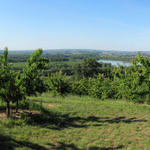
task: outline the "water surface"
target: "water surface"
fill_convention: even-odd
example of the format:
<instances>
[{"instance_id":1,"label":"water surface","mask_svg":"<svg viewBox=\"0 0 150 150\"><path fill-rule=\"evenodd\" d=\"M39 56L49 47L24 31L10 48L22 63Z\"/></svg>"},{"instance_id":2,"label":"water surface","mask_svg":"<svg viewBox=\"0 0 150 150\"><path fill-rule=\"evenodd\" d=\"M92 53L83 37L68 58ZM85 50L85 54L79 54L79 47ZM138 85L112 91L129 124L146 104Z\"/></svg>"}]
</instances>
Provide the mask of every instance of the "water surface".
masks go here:
<instances>
[{"instance_id":1,"label":"water surface","mask_svg":"<svg viewBox=\"0 0 150 150\"><path fill-rule=\"evenodd\" d=\"M126 67L130 66L130 63L128 62L123 61L111 60L104 60L102 59L97 62L107 63L111 63L113 66L120 66L118 65L126 66L128 66Z\"/></svg>"}]
</instances>

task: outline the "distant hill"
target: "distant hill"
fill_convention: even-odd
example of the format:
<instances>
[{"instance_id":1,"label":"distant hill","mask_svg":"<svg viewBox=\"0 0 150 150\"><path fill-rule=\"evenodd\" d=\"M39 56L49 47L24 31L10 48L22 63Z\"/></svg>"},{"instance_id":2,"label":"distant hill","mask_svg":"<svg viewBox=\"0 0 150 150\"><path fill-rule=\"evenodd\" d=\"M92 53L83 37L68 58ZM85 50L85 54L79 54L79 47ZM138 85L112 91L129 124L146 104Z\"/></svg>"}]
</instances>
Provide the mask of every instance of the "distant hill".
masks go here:
<instances>
[{"instance_id":1,"label":"distant hill","mask_svg":"<svg viewBox=\"0 0 150 150\"><path fill-rule=\"evenodd\" d=\"M100 54L106 56L136 56L138 52L139 51L127 51L111 50L103 50L87 49L47 49L49 50L45 50L44 49L43 54L80 54L95 53ZM28 54L26 55L33 53L34 50L9 50L9 54ZM140 51L140 53L146 56L150 56L150 51ZM0 50L0 54L4 51Z\"/></svg>"}]
</instances>

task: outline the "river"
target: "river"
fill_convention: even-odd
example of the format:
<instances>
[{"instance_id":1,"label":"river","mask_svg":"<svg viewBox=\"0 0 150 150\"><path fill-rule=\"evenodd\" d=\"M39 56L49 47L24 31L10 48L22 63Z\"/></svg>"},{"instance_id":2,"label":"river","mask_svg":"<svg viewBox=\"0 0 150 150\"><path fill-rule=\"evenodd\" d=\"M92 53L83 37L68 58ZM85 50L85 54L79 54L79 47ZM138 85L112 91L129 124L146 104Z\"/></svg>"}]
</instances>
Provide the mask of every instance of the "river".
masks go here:
<instances>
[{"instance_id":1,"label":"river","mask_svg":"<svg viewBox=\"0 0 150 150\"><path fill-rule=\"evenodd\" d=\"M131 63L122 61L112 60L104 60L102 59L97 62L107 63L110 63L114 66L120 66L118 65L126 66L127 66L127 67L131 65L129 64Z\"/></svg>"}]
</instances>

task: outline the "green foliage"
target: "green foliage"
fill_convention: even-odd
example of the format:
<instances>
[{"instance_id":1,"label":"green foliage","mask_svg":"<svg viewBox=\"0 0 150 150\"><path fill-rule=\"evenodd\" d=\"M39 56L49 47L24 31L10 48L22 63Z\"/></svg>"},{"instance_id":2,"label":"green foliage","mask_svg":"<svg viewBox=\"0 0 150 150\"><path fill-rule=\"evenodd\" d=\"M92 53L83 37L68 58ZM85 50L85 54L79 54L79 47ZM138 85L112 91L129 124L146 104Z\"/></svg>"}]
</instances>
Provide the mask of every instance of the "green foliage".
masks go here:
<instances>
[{"instance_id":1,"label":"green foliage","mask_svg":"<svg viewBox=\"0 0 150 150\"><path fill-rule=\"evenodd\" d=\"M12 71L12 65L8 63L8 48L6 47L3 54L1 55L0 64L0 98L7 103L7 107L6 105L7 111L6 109L8 118L10 115L10 104L11 102L14 103L16 102L16 111L18 111L18 106L19 100L20 100L24 99L26 95L32 95L38 93L36 92L41 92L45 91L45 86L41 78L40 77L40 71L46 67L48 62L49 61L45 58L40 57L42 53L42 50L40 49L37 50L32 54L27 63L27 65L22 74L20 72L16 72Z\"/></svg>"},{"instance_id":2,"label":"green foliage","mask_svg":"<svg viewBox=\"0 0 150 150\"><path fill-rule=\"evenodd\" d=\"M1 67L3 67L3 68L8 66L8 48L6 47L5 46L3 54L1 56L1 63L0 61Z\"/></svg>"},{"instance_id":3,"label":"green foliage","mask_svg":"<svg viewBox=\"0 0 150 150\"><path fill-rule=\"evenodd\" d=\"M52 74L49 76L49 80L48 83L49 89L55 96L58 95L63 95L69 92L69 82L65 74L64 76L63 73L61 71L54 74Z\"/></svg>"},{"instance_id":4,"label":"green foliage","mask_svg":"<svg viewBox=\"0 0 150 150\"><path fill-rule=\"evenodd\" d=\"M128 68L122 67L116 68L116 70L114 72L114 81L119 83L118 86L118 95L121 95L123 99L131 100L135 102L144 103L144 102L149 103L150 103L150 79L149 81L150 73L150 59L146 57L140 55L140 52L137 57L133 59L133 61L132 65Z\"/></svg>"},{"instance_id":5,"label":"green foliage","mask_svg":"<svg viewBox=\"0 0 150 150\"><path fill-rule=\"evenodd\" d=\"M100 63L98 63L96 59L92 58L85 58L82 63L80 68L80 65L79 68L78 73L82 75L81 76L86 78L93 77L95 76L93 75L97 75L100 71L100 65L101 67Z\"/></svg>"},{"instance_id":6,"label":"green foliage","mask_svg":"<svg viewBox=\"0 0 150 150\"><path fill-rule=\"evenodd\" d=\"M41 57L42 53L42 49L37 49L30 57L27 62L26 68L23 71L23 76L22 74L23 80L23 84L26 90L26 93L28 96L32 95L36 95L38 91L40 93L41 93L45 91L46 90L45 85L43 81L40 76L40 72L44 69L45 69L48 63L48 59Z\"/></svg>"},{"instance_id":7,"label":"green foliage","mask_svg":"<svg viewBox=\"0 0 150 150\"><path fill-rule=\"evenodd\" d=\"M7 102L10 102L14 100L14 92L15 92L14 88L16 88L15 83L15 74L12 72L8 72L8 70L5 70L1 69L0 72L0 89L1 87L0 92L0 96L2 99L3 100Z\"/></svg>"},{"instance_id":8,"label":"green foliage","mask_svg":"<svg viewBox=\"0 0 150 150\"><path fill-rule=\"evenodd\" d=\"M7 107L6 105L7 111L6 109L8 118L10 115L10 102L15 102L22 99L24 95L22 86L21 85L21 80L19 78L20 74L18 73L14 73L16 72L11 71L11 66L8 62L7 60L8 56L8 48L5 48L4 52L1 57L0 64L0 98L7 103Z\"/></svg>"},{"instance_id":9,"label":"green foliage","mask_svg":"<svg viewBox=\"0 0 150 150\"><path fill-rule=\"evenodd\" d=\"M89 90L88 94L93 97L103 99L114 98L114 89L112 87L112 83L110 79L104 77L104 75L100 74L95 78L90 78L89 81Z\"/></svg>"},{"instance_id":10,"label":"green foliage","mask_svg":"<svg viewBox=\"0 0 150 150\"><path fill-rule=\"evenodd\" d=\"M133 59L133 64L129 67L122 67L124 66L115 67L111 74L112 75L114 75L110 78L109 78L102 74L100 74L94 77L87 79L79 80L78 82L74 82L72 85L72 92L78 95L87 95L98 98L103 99L113 98L114 99L121 99L121 98L135 102L142 103L150 103L150 59L139 54L138 55L138 56ZM83 70L81 68L80 72L81 74ZM89 72L88 68L86 72ZM86 66L86 63L83 65ZM82 68L82 67L83 66L79 67Z\"/></svg>"},{"instance_id":11,"label":"green foliage","mask_svg":"<svg viewBox=\"0 0 150 150\"><path fill-rule=\"evenodd\" d=\"M72 93L74 94L81 95L79 96L84 95L88 95L88 79L86 78L82 78L81 80L72 82Z\"/></svg>"}]
</instances>

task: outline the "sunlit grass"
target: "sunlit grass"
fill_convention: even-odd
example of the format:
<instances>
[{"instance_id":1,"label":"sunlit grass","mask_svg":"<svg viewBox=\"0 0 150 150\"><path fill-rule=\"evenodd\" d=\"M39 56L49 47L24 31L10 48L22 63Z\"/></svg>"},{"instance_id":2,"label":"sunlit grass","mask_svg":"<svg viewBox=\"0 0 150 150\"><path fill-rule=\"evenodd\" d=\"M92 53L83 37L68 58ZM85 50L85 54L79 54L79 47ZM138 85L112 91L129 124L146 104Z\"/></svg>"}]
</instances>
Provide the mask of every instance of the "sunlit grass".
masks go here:
<instances>
[{"instance_id":1,"label":"sunlit grass","mask_svg":"<svg viewBox=\"0 0 150 150\"><path fill-rule=\"evenodd\" d=\"M28 150L33 149L40 150L47 150L51 149L58 150L97 150L126 149L133 150L150 149L150 107L146 105L134 104L130 102L124 101L108 100L102 101L97 99L93 99L87 96L83 97L74 96L70 95L66 97L52 97L50 93L45 93L40 96L36 97L29 97L32 104L35 100L36 105L31 104L30 108L36 110L36 109L42 113L28 114L22 114L22 119L18 119L0 120L0 149L21 150Z\"/></svg>"}]
</instances>

